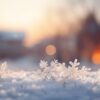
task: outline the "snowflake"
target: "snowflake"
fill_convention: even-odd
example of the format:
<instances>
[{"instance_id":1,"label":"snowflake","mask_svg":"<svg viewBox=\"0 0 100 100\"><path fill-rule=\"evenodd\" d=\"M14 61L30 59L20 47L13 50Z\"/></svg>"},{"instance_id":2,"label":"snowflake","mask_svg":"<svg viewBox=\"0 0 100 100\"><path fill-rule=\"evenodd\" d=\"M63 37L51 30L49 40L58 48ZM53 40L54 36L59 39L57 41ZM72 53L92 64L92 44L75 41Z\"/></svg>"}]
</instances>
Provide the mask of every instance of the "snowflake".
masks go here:
<instances>
[{"instance_id":1,"label":"snowflake","mask_svg":"<svg viewBox=\"0 0 100 100\"><path fill-rule=\"evenodd\" d=\"M72 67L76 67L80 65L80 64L76 58L73 63L71 60L69 63L71 66ZM69 67L70 67L70 66L69 65Z\"/></svg>"},{"instance_id":2,"label":"snowflake","mask_svg":"<svg viewBox=\"0 0 100 100\"><path fill-rule=\"evenodd\" d=\"M7 69L7 62L3 62L5 63L2 63L0 67L0 71L3 72Z\"/></svg>"},{"instance_id":3,"label":"snowflake","mask_svg":"<svg viewBox=\"0 0 100 100\"><path fill-rule=\"evenodd\" d=\"M74 79L78 78L79 70L77 66L81 65L80 64L76 58L73 63L71 60L69 63L71 66L68 66L68 74L69 78L73 78Z\"/></svg>"},{"instance_id":4,"label":"snowflake","mask_svg":"<svg viewBox=\"0 0 100 100\"><path fill-rule=\"evenodd\" d=\"M48 65L47 61L41 60L40 63L40 68L43 69L47 67Z\"/></svg>"},{"instance_id":5,"label":"snowflake","mask_svg":"<svg viewBox=\"0 0 100 100\"><path fill-rule=\"evenodd\" d=\"M80 64L76 58L73 63L71 60L69 63L70 64L67 68L65 64L66 63L60 63L56 60L51 61L50 66L47 61L45 61L41 60L40 65L40 67L38 69L30 71L26 71L22 70L17 71L11 70L7 68L7 63L5 62L1 64L0 69L0 78L9 78L16 79L16 78L25 80L29 81L28 80L30 81L31 80L37 81L42 80L40 81L47 80L52 80L59 81L64 83L68 82L66 81L70 79L73 80L79 80L83 82L99 83L100 85L100 78L99 80L100 74L100 70L95 72L89 71L92 69L88 68L87 68L84 66L80 68L78 67Z\"/></svg>"}]
</instances>

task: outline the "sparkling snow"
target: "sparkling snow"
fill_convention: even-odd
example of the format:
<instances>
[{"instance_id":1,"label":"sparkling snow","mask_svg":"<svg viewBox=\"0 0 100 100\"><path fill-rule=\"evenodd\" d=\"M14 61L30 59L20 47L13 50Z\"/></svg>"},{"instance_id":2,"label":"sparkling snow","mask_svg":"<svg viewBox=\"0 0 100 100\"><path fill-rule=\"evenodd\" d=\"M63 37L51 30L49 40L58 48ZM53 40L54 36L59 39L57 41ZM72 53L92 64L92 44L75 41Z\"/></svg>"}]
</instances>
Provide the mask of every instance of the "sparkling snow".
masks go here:
<instances>
[{"instance_id":1,"label":"sparkling snow","mask_svg":"<svg viewBox=\"0 0 100 100\"><path fill-rule=\"evenodd\" d=\"M79 69L79 67L77 67L81 64L79 63L76 58L74 62L69 61L70 66L66 67L65 63L58 63L57 59L53 61L48 65L49 64L45 61L41 61L40 66L40 67L36 69L31 71L19 70L20 71L12 70L7 67L7 63L5 61L0 67L0 100L100 100L100 70L93 72L95 71L91 71L91 69L87 68L84 66Z\"/></svg>"}]
</instances>

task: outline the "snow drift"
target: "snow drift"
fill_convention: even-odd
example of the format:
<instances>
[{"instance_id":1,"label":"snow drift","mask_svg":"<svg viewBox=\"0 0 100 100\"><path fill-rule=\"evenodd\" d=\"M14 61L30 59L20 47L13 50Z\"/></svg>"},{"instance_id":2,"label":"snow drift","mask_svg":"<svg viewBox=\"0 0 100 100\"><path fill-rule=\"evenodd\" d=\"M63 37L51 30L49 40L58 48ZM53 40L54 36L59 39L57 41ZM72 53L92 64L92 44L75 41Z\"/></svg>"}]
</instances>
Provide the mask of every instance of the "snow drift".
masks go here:
<instances>
[{"instance_id":1,"label":"snow drift","mask_svg":"<svg viewBox=\"0 0 100 100\"><path fill-rule=\"evenodd\" d=\"M95 71L91 71L91 69L87 68L84 66L80 68L78 66L80 65L79 61L78 63L76 58L74 62L69 61L70 66L66 67L65 63L60 63L56 60L52 61L48 66L48 63L45 61L41 61L40 66L41 67L31 71L18 70L20 71L15 71L8 68L7 67L6 63L3 63L0 67L0 100L99 100L100 98L100 70L93 72Z\"/></svg>"}]
</instances>

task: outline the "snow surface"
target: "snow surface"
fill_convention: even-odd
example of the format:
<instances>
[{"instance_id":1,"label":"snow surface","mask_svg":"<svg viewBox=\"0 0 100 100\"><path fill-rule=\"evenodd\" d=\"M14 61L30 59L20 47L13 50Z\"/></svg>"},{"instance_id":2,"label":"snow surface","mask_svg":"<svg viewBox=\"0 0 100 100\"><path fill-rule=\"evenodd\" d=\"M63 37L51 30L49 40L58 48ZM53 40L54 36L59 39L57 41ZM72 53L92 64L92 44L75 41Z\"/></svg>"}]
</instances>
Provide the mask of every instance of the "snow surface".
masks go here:
<instances>
[{"instance_id":1,"label":"snow surface","mask_svg":"<svg viewBox=\"0 0 100 100\"><path fill-rule=\"evenodd\" d=\"M36 69L31 71L19 70L12 70L8 68L6 62L2 63L0 67L0 100L100 100L100 70L96 71L95 72L90 69L83 66L82 68L77 67L80 63L76 60L73 62L69 61L70 66L66 67L65 64L66 63L59 63L55 60L51 62L49 66L46 61L41 61L40 66L40 67Z\"/></svg>"}]
</instances>

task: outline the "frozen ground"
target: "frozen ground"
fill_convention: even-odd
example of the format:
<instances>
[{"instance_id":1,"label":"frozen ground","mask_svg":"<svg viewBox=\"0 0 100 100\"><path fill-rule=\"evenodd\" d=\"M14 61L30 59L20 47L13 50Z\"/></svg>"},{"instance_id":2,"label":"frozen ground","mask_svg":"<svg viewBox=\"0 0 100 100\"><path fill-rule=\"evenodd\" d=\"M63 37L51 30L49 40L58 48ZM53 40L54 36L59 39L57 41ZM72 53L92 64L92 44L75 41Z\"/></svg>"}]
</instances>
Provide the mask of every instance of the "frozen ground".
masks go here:
<instances>
[{"instance_id":1,"label":"frozen ground","mask_svg":"<svg viewBox=\"0 0 100 100\"><path fill-rule=\"evenodd\" d=\"M44 61L41 61L40 66L39 68L31 71L19 70L12 70L8 68L5 62L0 66L0 100L100 100L100 70L94 72L87 68L83 66L83 67L79 69L77 66L79 66L79 64L76 59L74 62L69 62L70 64L70 66L66 67L64 63L59 63L55 60L50 63L50 65L46 64L48 63Z\"/></svg>"}]
</instances>

